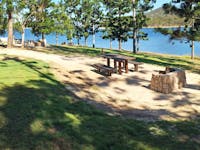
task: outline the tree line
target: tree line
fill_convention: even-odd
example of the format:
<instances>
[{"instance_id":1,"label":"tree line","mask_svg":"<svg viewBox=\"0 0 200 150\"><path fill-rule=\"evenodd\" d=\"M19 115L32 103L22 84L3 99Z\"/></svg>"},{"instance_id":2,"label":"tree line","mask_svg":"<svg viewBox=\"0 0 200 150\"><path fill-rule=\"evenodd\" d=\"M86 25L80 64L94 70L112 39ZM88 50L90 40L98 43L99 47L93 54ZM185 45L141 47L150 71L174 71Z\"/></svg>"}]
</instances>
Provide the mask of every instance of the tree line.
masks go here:
<instances>
[{"instance_id":1,"label":"tree line","mask_svg":"<svg viewBox=\"0 0 200 150\"><path fill-rule=\"evenodd\" d=\"M147 25L148 18L145 13L154 7L153 6L156 0L81 0L57 0L56 2L52 0L2 0L0 4L0 35L8 31L8 40L7 47L13 47L13 30L21 31L22 37L22 48L24 45L24 36L25 28L28 27L32 28L33 34L37 36L41 34L43 42L45 39L45 35L53 32L56 33L55 41L58 41L58 35L60 34L65 35L70 42L74 37L79 45L81 37L85 39L85 44L87 47L87 41L90 34L93 38L93 47L95 47L95 35L99 30L100 27L104 27L103 38L110 40L110 48L112 48L112 41L117 40L119 44L119 49L121 49L121 43L131 38L133 39L133 51L135 54L138 50L138 46L137 44L140 39L146 39L148 34L141 32L141 28ZM184 31L182 28L170 29L160 29L159 32L170 35L172 39L187 39L190 44L191 42L192 54L191 58L194 58L194 41L200 41L200 3L195 0L172 0L171 3L164 4L163 7L166 13L175 15L184 18L184 22L185 26Z\"/></svg>"},{"instance_id":2,"label":"tree line","mask_svg":"<svg viewBox=\"0 0 200 150\"><path fill-rule=\"evenodd\" d=\"M22 47L24 47L24 36L25 28L29 27L32 28L33 34L37 36L41 35L44 42L45 38L45 35L49 34L53 32L56 33L56 44L58 41L58 34L65 35L70 42L73 38L77 39L77 43L79 44L82 37L85 39L85 44L86 46L89 35L92 35L93 39L93 47L95 47L95 35L99 30L100 27L104 27L103 38L110 39L110 45L112 49L112 40L118 40L119 44L119 49L121 49L121 43L128 40L128 38L133 38L133 52L137 53L137 41L147 35L139 31L146 24L147 18L145 12L152 8L155 0L86 0L60 0L56 1L48 0L2 0L0 4L0 33L2 34L8 31L8 41L7 46L8 48L13 46L13 30L19 31L22 35ZM131 17L125 17L127 16L133 16Z\"/></svg>"}]
</instances>

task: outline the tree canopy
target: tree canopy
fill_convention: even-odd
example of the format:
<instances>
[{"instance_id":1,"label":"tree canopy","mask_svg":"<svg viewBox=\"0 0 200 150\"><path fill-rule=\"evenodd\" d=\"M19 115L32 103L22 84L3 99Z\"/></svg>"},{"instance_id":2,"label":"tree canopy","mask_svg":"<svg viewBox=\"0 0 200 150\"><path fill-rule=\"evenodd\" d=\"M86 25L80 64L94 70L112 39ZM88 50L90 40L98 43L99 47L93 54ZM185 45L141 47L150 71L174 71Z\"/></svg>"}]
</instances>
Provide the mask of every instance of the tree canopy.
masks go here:
<instances>
[{"instance_id":1,"label":"tree canopy","mask_svg":"<svg viewBox=\"0 0 200 150\"><path fill-rule=\"evenodd\" d=\"M194 57L194 41L200 41L200 4L198 1L194 0L179 0L177 1L173 1L174 3L167 3L163 5L163 9L164 9L166 13L172 13L183 18L184 18L185 24L185 25L184 29L180 27L173 29L158 29L158 31L166 35L166 34L170 35L170 39L173 40L173 39L177 40L182 40L187 39L189 43L190 41L191 43L191 49L192 47L191 56L192 60ZM174 4L175 2L177 4Z\"/></svg>"},{"instance_id":2,"label":"tree canopy","mask_svg":"<svg viewBox=\"0 0 200 150\"><path fill-rule=\"evenodd\" d=\"M87 40L90 34L93 35L93 47L95 47L95 35L98 31L100 27L106 27L106 33L104 38L109 37L111 41L115 39L119 41L119 49L121 49L121 43L128 40L129 38L133 38L135 41L142 37L146 37L146 34L144 34L139 31L146 23L147 18L144 12L152 8L152 5L155 0L118 0L114 1L108 0L90 0L92 1L84 0L60 0L56 2L51 0L13 0L15 1L7 0L3 0L1 6L2 8L0 12L0 21L4 23L0 27L1 32L5 31L5 27L9 24L8 30L10 39L13 34L13 21L14 23L14 28L24 34L24 29L31 26L33 34L37 36L42 35L42 39L45 40L45 35L53 32L56 33L56 37L59 34L66 35L68 40L75 38L79 41L83 36L85 40L85 45L87 45ZM133 8L136 12L135 18L129 17L132 12L133 14ZM134 37L135 32L138 36Z\"/></svg>"}]
</instances>

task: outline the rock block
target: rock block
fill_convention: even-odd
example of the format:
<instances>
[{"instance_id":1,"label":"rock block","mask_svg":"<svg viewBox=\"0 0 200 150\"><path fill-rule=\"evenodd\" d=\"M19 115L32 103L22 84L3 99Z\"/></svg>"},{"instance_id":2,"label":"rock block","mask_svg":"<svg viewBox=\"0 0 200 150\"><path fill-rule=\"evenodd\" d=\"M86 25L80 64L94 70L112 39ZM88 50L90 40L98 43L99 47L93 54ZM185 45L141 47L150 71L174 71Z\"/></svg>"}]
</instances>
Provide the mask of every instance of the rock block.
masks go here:
<instances>
[{"instance_id":1,"label":"rock block","mask_svg":"<svg viewBox=\"0 0 200 150\"><path fill-rule=\"evenodd\" d=\"M152 74L151 83L150 88L155 91L168 94L176 90L186 86L186 76L185 71L177 68L171 68L167 67L166 69L166 73L156 74Z\"/></svg>"}]
</instances>

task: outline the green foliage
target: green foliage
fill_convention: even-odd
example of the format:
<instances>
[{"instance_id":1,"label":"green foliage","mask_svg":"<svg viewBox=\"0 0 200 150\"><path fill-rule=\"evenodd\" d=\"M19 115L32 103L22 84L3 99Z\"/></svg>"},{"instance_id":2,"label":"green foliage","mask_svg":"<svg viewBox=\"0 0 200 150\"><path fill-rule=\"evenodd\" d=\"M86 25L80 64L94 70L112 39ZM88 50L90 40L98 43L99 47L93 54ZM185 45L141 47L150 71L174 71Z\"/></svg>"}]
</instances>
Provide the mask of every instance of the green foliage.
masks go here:
<instances>
[{"instance_id":1,"label":"green foliage","mask_svg":"<svg viewBox=\"0 0 200 150\"><path fill-rule=\"evenodd\" d=\"M15 22L13 26L14 30L15 30L21 33L23 32L23 30L22 26L20 22Z\"/></svg>"},{"instance_id":2,"label":"green foliage","mask_svg":"<svg viewBox=\"0 0 200 150\"><path fill-rule=\"evenodd\" d=\"M31 17L32 19L35 14L36 14L36 10L32 8L36 5L36 1L32 0L28 2L27 0L22 0L18 2L16 8L15 7L14 23L14 29L21 33L25 31L23 30L32 22Z\"/></svg>"},{"instance_id":3,"label":"green foliage","mask_svg":"<svg viewBox=\"0 0 200 150\"><path fill-rule=\"evenodd\" d=\"M182 37L183 38L187 38L188 40L195 41L199 41L200 39L200 20L199 22L200 13L199 8L200 10L200 3L195 0L182 0L178 2L179 6L170 4L165 4L163 5L163 9L164 9L166 13L172 13L180 17L183 17L185 20L185 29L183 30L179 29L181 28L176 29L176 32L172 32L172 34L171 34L173 38L176 38L176 34L177 35L177 39L179 39L181 35ZM179 32L179 34L176 33ZM180 33L181 32L183 33Z\"/></svg>"},{"instance_id":4,"label":"green foliage","mask_svg":"<svg viewBox=\"0 0 200 150\"><path fill-rule=\"evenodd\" d=\"M74 30L72 35L78 40L78 45L79 43L79 41L83 35L84 29L82 27L82 22L81 24L82 18L82 13L83 13L81 8L80 1L81 0L65 0L64 3L66 5L64 5L68 14L69 15L73 25Z\"/></svg>"},{"instance_id":5,"label":"green foliage","mask_svg":"<svg viewBox=\"0 0 200 150\"><path fill-rule=\"evenodd\" d=\"M102 21L104 16L102 7L102 3L98 0L93 0L92 3L93 3L92 6L92 13L90 21L91 23L90 27L89 31L90 29L90 34L94 35L93 36L93 47L95 47L95 38L94 40L96 32L98 32L99 28L100 28L101 24Z\"/></svg>"},{"instance_id":6,"label":"green foliage","mask_svg":"<svg viewBox=\"0 0 200 150\"><path fill-rule=\"evenodd\" d=\"M52 11L53 19L52 21L54 22L54 27L53 32L58 33L56 34L66 35L66 36L70 41L72 38L73 30L73 26L70 19L67 14L65 6L62 1L60 2L56 5L55 6L54 10Z\"/></svg>"},{"instance_id":7,"label":"green foliage","mask_svg":"<svg viewBox=\"0 0 200 150\"><path fill-rule=\"evenodd\" d=\"M35 5L33 5L31 9L36 12L31 18L32 22L30 22L29 26L32 27L32 32L37 36L41 35L42 34L48 34L52 32L53 32L54 27L53 14L54 11L53 11L55 4L50 0L40 0L42 1L37 1Z\"/></svg>"},{"instance_id":8,"label":"green foliage","mask_svg":"<svg viewBox=\"0 0 200 150\"><path fill-rule=\"evenodd\" d=\"M148 19L145 13L146 12L153 8L153 6L156 1L157 0L137 0L135 4L134 3L132 8L135 8L136 10L136 26L134 27L136 30L140 29L145 26L147 26L147 23Z\"/></svg>"},{"instance_id":9,"label":"green foliage","mask_svg":"<svg viewBox=\"0 0 200 150\"><path fill-rule=\"evenodd\" d=\"M5 33L7 22L5 14L5 8L3 7L3 3L0 3L0 35Z\"/></svg>"},{"instance_id":10,"label":"green foliage","mask_svg":"<svg viewBox=\"0 0 200 150\"><path fill-rule=\"evenodd\" d=\"M191 45L190 46L192 50L191 51L191 59L194 59L194 41L200 41L200 20L199 22L200 13L199 8L200 10L200 4L198 1L194 0L178 0L180 1L176 1L176 6L174 3L174 5L170 3L168 4L164 4L163 7L166 13L172 13L180 17L184 18L185 24L185 28L183 31L181 28L177 28L177 29L170 33L171 39L186 39L189 41L191 41Z\"/></svg>"},{"instance_id":11,"label":"green foliage","mask_svg":"<svg viewBox=\"0 0 200 150\"><path fill-rule=\"evenodd\" d=\"M170 40L182 40L187 36L186 33L186 31L185 33L181 27L178 28L158 28L154 30L158 32L159 32L165 35L170 35Z\"/></svg>"},{"instance_id":12,"label":"green foliage","mask_svg":"<svg viewBox=\"0 0 200 150\"><path fill-rule=\"evenodd\" d=\"M130 0L124 1L107 1L105 0L104 3L105 4L107 8L106 20L106 28L108 32L107 32L105 37L104 35L104 38L108 37L114 40L115 39L117 39L119 41L127 41L130 36L131 27L133 23L131 19L127 17L123 17L126 16L131 10L130 4L131 2Z\"/></svg>"},{"instance_id":13,"label":"green foliage","mask_svg":"<svg viewBox=\"0 0 200 150\"><path fill-rule=\"evenodd\" d=\"M9 27L8 28L8 37L7 46L10 47L12 46L12 37L11 37L13 33L11 25L12 25L12 16L14 9L14 2L16 1L8 0L2 0L0 5L1 7L0 16L1 14L0 19L2 20L0 20L2 24L0 27L0 32L1 34L5 33L5 26ZM4 24L5 22L6 24L6 25Z\"/></svg>"},{"instance_id":14,"label":"green foliage","mask_svg":"<svg viewBox=\"0 0 200 150\"><path fill-rule=\"evenodd\" d=\"M94 33L98 32L98 30L101 25L102 20L104 16L103 11L101 7L102 7L102 3L98 0L93 0L92 2L91 0L92 6L92 12L90 20L91 23L90 28L90 34L96 34ZM93 28L94 26L94 30Z\"/></svg>"},{"instance_id":15,"label":"green foliage","mask_svg":"<svg viewBox=\"0 0 200 150\"><path fill-rule=\"evenodd\" d=\"M107 11L107 16L105 20L105 25L107 33L105 32L104 38L109 38L112 40L117 39L119 42L128 40L128 38L133 38L133 39L138 41L140 39L146 39L147 35L147 34L140 32L140 29L145 26L148 19L145 14L145 12L153 7L153 2L154 4L155 0L141 0L135 1L133 2L132 0L122 1L120 0L116 1L104 0L104 3L106 7ZM136 13L135 17L126 17L131 13L132 13L134 12Z\"/></svg>"},{"instance_id":16,"label":"green foliage","mask_svg":"<svg viewBox=\"0 0 200 150\"><path fill-rule=\"evenodd\" d=\"M80 10L78 11L82 12L81 17L80 15L81 19L80 21L82 22L79 22L81 27L82 27L83 35L86 41L87 37L88 39L90 26L91 17L93 12L92 11L92 7L93 3L92 5L91 1L86 0L82 0L80 6Z\"/></svg>"},{"instance_id":17,"label":"green foliage","mask_svg":"<svg viewBox=\"0 0 200 150\"><path fill-rule=\"evenodd\" d=\"M95 34L98 30L100 26L101 19L103 14L101 9L101 5L100 1L96 0L92 0L92 1L85 0L79 1L80 0L73 1L69 0L71 1L64 1L65 3L66 9L72 21L74 26L74 30L73 35L78 41L78 45L80 40L82 36L83 37L85 38L85 42L87 42L87 39L90 34Z\"/></svg>"},{"instance_id":18,"label":"green foliage","mask_svg":"<svg viewBox=\"0 0 200 150\"><path fill-rule=\"evenodd\" d=\"M2 2L1 3L5 5L6 11L7 14L14 11L15 7L14 8L14 3L18 1L16 0L2 0Z\"/></svg>"}]
</instances>

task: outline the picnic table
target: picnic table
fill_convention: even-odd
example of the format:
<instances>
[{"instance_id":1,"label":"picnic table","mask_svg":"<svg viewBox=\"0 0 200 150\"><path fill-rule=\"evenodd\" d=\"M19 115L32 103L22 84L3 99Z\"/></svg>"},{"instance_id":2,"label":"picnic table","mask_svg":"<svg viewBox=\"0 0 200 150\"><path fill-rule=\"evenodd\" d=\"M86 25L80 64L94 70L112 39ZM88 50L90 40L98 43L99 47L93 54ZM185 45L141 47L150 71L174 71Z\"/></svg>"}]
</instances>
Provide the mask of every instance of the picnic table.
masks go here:
<instances>
[{"instance_id":1,"label":"picnic table","mask_svg":"<svg viewBox=\"0 0 200 150\"><path fill-rule=\"evenodd\" d=\"M102 57L107 59L107 66L110 67L110 59L112 59L118 56L116 55L118 54L104 54L106 55L102 55Z\"/></svg>"},{"instance_id":2,"label":"picnic table","mask_svg":"<svg viewBox=\"0 0 200 150\"><path fill-rule=\"evenodd\" d=\"M122 68L125 68L125 73L128 73L128 61L131 60L131 61L136 59L134 57L130 57L116 54L106 54L102 56L104 57L102 58L106 58L107 60L107 66L110 67L110 59L113 59L114 61L114 68L117 69L119 74L122 74ZM117 67L117 62L118 64L118 70Z\"/></svg>"}]
</instances>

